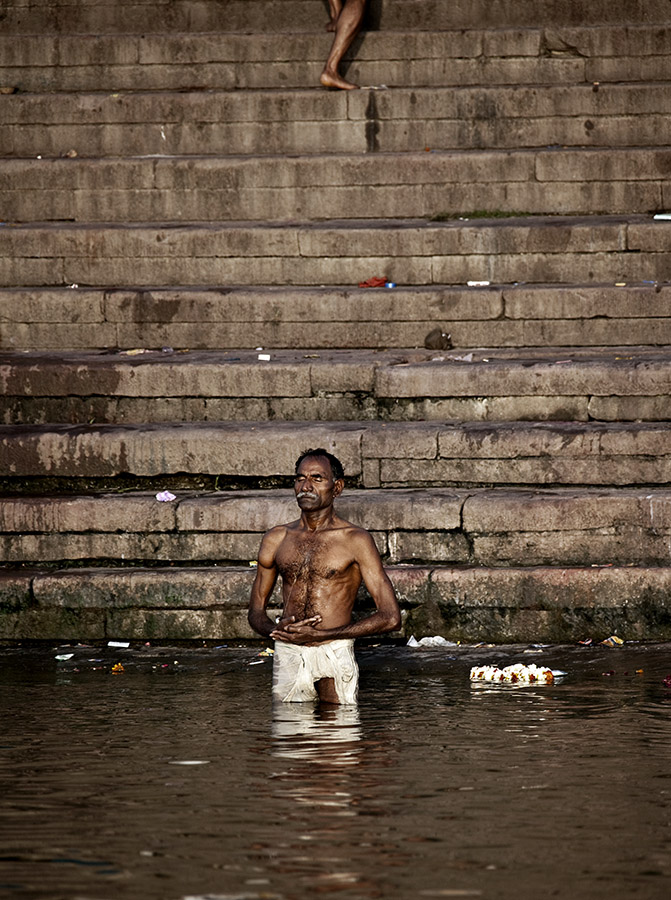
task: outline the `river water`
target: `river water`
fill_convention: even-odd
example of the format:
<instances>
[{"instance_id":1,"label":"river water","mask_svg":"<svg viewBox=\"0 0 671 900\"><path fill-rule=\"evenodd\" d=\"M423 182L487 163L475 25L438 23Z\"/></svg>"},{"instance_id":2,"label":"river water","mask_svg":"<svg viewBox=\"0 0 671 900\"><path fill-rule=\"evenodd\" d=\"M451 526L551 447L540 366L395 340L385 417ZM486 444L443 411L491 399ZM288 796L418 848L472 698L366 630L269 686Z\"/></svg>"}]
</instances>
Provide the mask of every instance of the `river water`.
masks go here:
<instances>
[{"instance_id":1,"label":"river water","mask_svg":"<svg viewBox=\"0 0 671 900\"><path fill-rule=\"evenodd\" d=\"M671 646L635 644L616 649L601 647L467 647L431 649L385 646L360 648L361 686L359 707L334 710L293 703L273 707L270 698L270 660L258 656L259 647L109 649L92 647L0 649L0 897L93 900L219 900L306 900L321 895L342 898L385 898L478 897L505 900L558 897L584 900L671 897L671 690L663 682L671 672ZM468 675L471 664L541 663L568 672L553 685L539 687L471 686Z\"/></svg>"}]
</instances>

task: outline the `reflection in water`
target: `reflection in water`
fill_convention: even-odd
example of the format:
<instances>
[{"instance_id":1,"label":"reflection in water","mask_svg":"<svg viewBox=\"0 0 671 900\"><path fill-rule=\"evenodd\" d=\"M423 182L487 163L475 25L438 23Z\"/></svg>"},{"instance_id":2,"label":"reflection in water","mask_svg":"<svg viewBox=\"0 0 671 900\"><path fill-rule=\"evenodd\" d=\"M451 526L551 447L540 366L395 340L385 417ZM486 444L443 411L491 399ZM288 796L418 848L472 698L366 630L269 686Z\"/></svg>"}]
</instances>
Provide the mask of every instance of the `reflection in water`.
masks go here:
<instances>
[{"instance_id":1,"label":"reflection in water","mask_svg":"<svg viewBox=\"0 0 671 900\"><path fill-rule=\"evenodd\" d=\"M354 705L331 707L323 707L310 703L276 703L273 708L272 734L273 738L272 752L274 756L317 762L323 765L356 765L361 749L359 743L362 738L360 718L358 706Z\"/></svg>"},{"instance_id":2,"label":"reflection in water","mask_svg":"<svg viewBox=\"0 0 671 900\"><path fill-rule=\"evenodd\" d=\"M359 711L357 705L326 707L305 703L275 704L273 711L271 755L274 759L290 762L290 767L272 771L274 800L285 811L288 841L282 843L284 852L275 861L275 871L296 878L306 895L356 890L356 897L381 897L379 886L386 867L386 852L380 853L371 843L368 857L358 861L351 851L352 820L362 813L368 799L376 794L381 785L375 770L380 750L380 741L364 742Z\"/></svg>"}]
</instances>

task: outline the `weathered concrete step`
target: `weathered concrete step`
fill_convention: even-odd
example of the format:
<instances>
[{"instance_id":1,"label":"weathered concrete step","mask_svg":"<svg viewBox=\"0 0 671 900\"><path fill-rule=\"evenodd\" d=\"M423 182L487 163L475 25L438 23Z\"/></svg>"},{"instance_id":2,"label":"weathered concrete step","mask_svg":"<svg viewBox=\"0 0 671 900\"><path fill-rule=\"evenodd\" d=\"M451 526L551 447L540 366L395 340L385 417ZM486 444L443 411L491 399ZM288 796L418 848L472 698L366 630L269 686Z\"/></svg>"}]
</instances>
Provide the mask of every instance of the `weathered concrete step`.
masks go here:
<instances>
[{"instance_id":1,"label":"weathered concrete step","mask_svg":"<svg viewBox=\"0 0 671 900\"><path fill-rule=\"evenodd\" d=\"M449 639L470 642L556 642L606 638L615 633L627 640L663 640L671 637L671 567L596 567L480 568L426 567L391 567L387 569L399 597L403 617L400 635L418 637L440 634ZM254 573L248 568L211 567L187 569L82 569L75 571L0 571L0 639L127 640L168 640L249 639L254 637L246 621L246 609ZM271 612L279 611L276 598Z\"/></svg>"},{"instance_id":2,"label":"weathered concrete step","mask_svg":"<svg viewBox=\"0 0 671 900\"><path fill-rule=\"evenodd\" d=\"M542 215L646 213L671 207L671 152L670 148L590 148L389 154L237 157L188 157L129 159L0 159L0 184L5 222L57 221L130 223L141 222L249 221L372 218L466 217L473 211L538 214Z\"/></svg>"},{"instance_id":3,"label":"weathered concrete step","mask_svg":"<svg viewBox=\"0 0 671 900\"><path fill-rule=\"evenodd\" d=\"M317 84L333 38L321 28L317 33L284 34L280 43L276 34L169 33L65 35L53 34L0 35L0 84L15 86L20 92L75 91L158 90L301 88ZM616 26L434 31L424 32L386 31L363 34L342 62L349 79L357 84L398 86L586 82L665 80L671 45L671 25Z\"/></svg>"},{"instance_id":4,"label":"weathered concrete step","mask_svg":"<svg viewBox=\"0 0 671 900\"><path fill-rule=\"evenodd\" d=\"M49 350L103 348L191 348L195 349L290 348L309 343L312 349L421 347L433 329L449 332L454 347L555 347L671 345L671 287L660 284L615 286L611 285L506 285L502 287L448 287L444 285L370 289L348 288L206 288L114 290L74 288L0 288L0 348L11 350ZM304 329L305 321L314 323L307 333ZM633 416L649 418L651 410Z\"/></svg>"},{"instance_id":5,"label":"weathered concrete step","mask_svg":"<svg viewBox=\"0 0 671 900\"><path fill-rule=\"evenodd\" d=\"M18 492L32 491L31 479L57 484L112 485L160 477L167 488L206 476L216 477L218 487L291 479L295 459L306 446L323 446L339 455L352 484L363 487L470 486L505 485L531 486L668 485L671 481L671 428L666 423L484 422L326 422L279 422L118 425L86 425L0 426L0 467L3 487Z\"/></svg>"},{"instance_id":6,"label":"weathered concrete step","mask_svg":"<svg viewBox=\"0 0 671 900\"><path fill-rule=\"evenodd\" d=\"M174 285L305 285L358 284L379 273L400 285L463 284L470 281L550 283L671 281L671 256L668 252L671 223L640 216L562 217L435 222L416 220L358 220L276 224L233 222L186 225L141 224L129 225L29 224L0 228L0 286L51 285L169 286Z\"/></svg>"},{"instance_id":7,"label":"weathered concrete step","mask_svg":"<svg viewBox=\"0 0 671 900\"><path fill-rule=\"evenodd\" d=\"M671 491L659 489L509 491L504 489L467 491L436 488L429 490L414 489L347 491L336 503L339 514L372 532L385 563L432 563L477 566L595 565L670 565ZM6 497L0 502L0 564L79 566L86 564L144 565L247 564L256 557L262 535L277 524L295 520L298 512L291 490L226 491L207 495L178 492L174 502L159 502L153 494L109 494L68 496Z\"/></svg>"},{"instance_id":8,"label":"weathered concrete step","mask_svg":"<svg viewBox=\"0 0 671 900\"><path fill-rule=\"evenodd\" d=\"M671 95L665 82L638 84L519 85L483 87L436 87L328 92L317 88L309 90L10 94L0 96L0 156L51 157L74 151L88 157L151 155L403 152L447 149L544 147L550 145L573 146L666 146Z\"/></svg>"},{"instance_id":9,"label":"weathered concrete step","mask_svg":"<svg viewBox=\"0 0 671 900\"><path fill-rule=\"evenodd\" d=\"M145 32L155 30L158 23L164 31L226 31L293 32L323 28L327 20L325 5L321 0L7 0L6 0L4 0L2 26L6 33L51 33ZM520 26L602 24L668 22L668 4L663 0L621 0L617 4L603 0L594 0L587 6L578 0L503 0L494 4L485 0L456 0L447 4L442 0L370 0L366 25L373 28L418 29L480 28L485 21L492 27Z\"/></svg>"},{"instance_id":10,"label":"weathered concrete step","mask_svg":"<svg viewBox=\"0 0 671 900\"><path fill-rule=\"evenodd\" d=\"M401 421L457 419L463 421L560 420L671 420L671 348L624 348L589 349L555 348L483 349L469 352L413 350L398 351L280 350L272 352L270 360L260 360L256 350L116 353L103 352L0 353L0 420L6 424L41 424L53 422L121 424L226 420L241 421L296 420Z\"/></svg>"}]
</instances>

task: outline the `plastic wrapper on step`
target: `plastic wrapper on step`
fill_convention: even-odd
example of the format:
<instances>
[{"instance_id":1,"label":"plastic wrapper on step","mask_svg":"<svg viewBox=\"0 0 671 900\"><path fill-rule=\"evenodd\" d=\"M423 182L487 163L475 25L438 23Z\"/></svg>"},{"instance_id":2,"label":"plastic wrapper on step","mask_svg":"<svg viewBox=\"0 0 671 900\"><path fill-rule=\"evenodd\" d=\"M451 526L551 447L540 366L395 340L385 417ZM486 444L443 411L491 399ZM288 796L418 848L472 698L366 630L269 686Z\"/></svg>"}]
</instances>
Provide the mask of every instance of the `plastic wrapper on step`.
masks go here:
<instances>
[{"instance_id":1,"label":"plastic wrapper on step","mask_svg":"<svg viewBox=\"0 0 671 900\"><path fill-rule=\"evenodd\" d=\"M502 669L496 666L489 665L472 667L470 671L470 680L477 682L486 682L506 684L552 684L556 676L566 674L562 672L555 672L549 668L535 665L535 664L526 665L518 663L506 667Z\"/></svg>"}]
</instances>

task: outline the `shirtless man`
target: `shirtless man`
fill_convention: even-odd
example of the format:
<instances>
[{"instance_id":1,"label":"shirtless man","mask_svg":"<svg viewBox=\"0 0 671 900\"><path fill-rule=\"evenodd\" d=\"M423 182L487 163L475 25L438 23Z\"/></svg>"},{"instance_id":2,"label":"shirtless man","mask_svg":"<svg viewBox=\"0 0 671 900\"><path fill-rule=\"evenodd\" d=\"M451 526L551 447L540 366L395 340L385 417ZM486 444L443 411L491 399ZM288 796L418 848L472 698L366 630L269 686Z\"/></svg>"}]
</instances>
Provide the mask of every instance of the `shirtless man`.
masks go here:
<instances>
[{"instance_id":1,"label":"shirtless man","mask_svg":"<svg viewBox=\"0 0 671 900\"><path fill-rule=\"evenodd\" d=\"M304 701L318 698L325 703L355 703L357 694L358 670L353 650L354 638L397 630L400 625L400 613L393 588L384 570L374 541L367 531L348 522L336 514L333 503L343 490L345 473L338 459L322 448L305 451L296 462L295 495L302 514L296 521L273 528L263 536L248 614L249 623L256 632L274 639L273 696L280 701ZM351 614L362 579L375 604L376 612L357 622L352 622ZM265 611L279 573L282 577L283 612L276 622L272 621Z\"/></svg>"},{"instance_id":2,"label":"shirtless man","mask_svg":"<svg viewBox=\"0 0 671 900\"><path fill-rule=\"evenodd\" d=\"M327 30L336 32L330 53L320 77L321 84L326 87L347 90L357 89L358 85L349 82L339 74L339 66L343 56L352 43L361 26L367 0L329 0L329 6L331 18Z\"/></svg>"}]
</instances>

